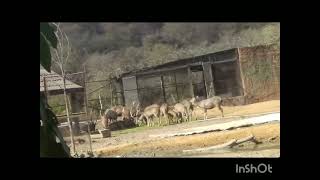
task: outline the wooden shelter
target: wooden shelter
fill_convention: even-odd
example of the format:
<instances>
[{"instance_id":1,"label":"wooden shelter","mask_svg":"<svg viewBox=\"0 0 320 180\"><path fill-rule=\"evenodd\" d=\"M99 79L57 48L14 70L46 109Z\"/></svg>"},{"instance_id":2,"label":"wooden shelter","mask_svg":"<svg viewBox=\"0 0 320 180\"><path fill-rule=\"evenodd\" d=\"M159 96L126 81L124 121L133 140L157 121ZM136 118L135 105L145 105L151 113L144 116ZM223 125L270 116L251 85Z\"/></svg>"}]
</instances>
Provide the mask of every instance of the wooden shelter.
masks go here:
<instances>
[{"instance_id":1,"label":"wooden shelter","mask_svg":"<svg viewBox=\"0 0 320 180\"><path fill-rule=\"evenodd\" d=\"M262 100L279 98L280 64L280 51L277 45L237 48L227 50L194 57L177 60L160 65L129 72L122 74L118 80L118 85L121 85L122 94L121 95L125 105L130 106L133 101L138 102L144 107L153 103L164 103L172 104L182 100L196 96L201 96L207 98L215 95L220 96L227 100L230 99L236 99L240 100L235 104L244 104Z\"/></svg>"},{"instance_id":2,"label":"wooden shelter","mask_svg":"<svg viewBox=\"0 0 320 180\"><path fill-rule=\"evenodd\" d=\"M50 73L44 69L40 69L40 93L48 93L51 95L56 95L63 94L63 80L62 76L53 71ZM81 86L77 84L66 79L66 89L67 93L71 93L82 92L84 91L84 88ZM45 86L46 84L46 88Z\"/></svg>"},{"instance_id":3,"label":"wooden shelter","mask_svg":"<svg viewBox=\"0 0 320 180\"><path fill-rule=\"evenodd\" d=\"M50 74L49 72L43 69L40 69L40 95L45 97L46 100L49 95L59 95L64 94L63 81L63 77L52 70ZM84 96L85 88L67 79L66 80L66 90L67 94L69 97L71 108L71 112L72 114L76 114L81 112L81 104L83 104L84 100ZM79 117L73 117L72 120L75 124L76 129L75 134L79 134Z\"/></svg>"}]
</instances>

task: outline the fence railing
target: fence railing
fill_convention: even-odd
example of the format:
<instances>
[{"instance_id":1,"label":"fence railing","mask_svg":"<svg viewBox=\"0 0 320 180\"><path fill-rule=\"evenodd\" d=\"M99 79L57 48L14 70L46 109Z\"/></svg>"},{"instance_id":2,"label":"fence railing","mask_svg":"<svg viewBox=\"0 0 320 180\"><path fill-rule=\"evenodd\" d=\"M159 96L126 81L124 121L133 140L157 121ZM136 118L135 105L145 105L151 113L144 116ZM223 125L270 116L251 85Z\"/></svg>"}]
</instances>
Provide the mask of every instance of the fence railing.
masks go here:
<instances>
[{"instance_id":1,"label":"fence railing","mask_svg":"<svg viewBox=\"0 0 320 180\"><path fill-rule=\"evenodd\" d=\"M84 101L82 104L82 109L86 109L86 111L79 114L84 114L89 111L87 109L101 110L99 104L100 99L98 98L99 94L103 103L103 108L110 107L119 103L115 101L118 97L117 98L116 94L120 94L124 95L125 92L136 91L142 93L154 90L157 91L165 89L165 97L158 97L159 99L164 98L170 98L172 94L179 99L180 94L176 91L181 91L181 87L186 86L186 87L190 85L189 83L181 83L177 82L169 83L168 82L161 85L154 86L148 87L141 87L119 91L115 91L115 89L110 90L110 86L111 80L109 79L104 79L86 80L84 76L85 70L84 72L72 73L72 75L77 76L79 81L82 81L85 87L83 87L87 90L83 92ZM231 87L217 88L214 90L217 95L222 94L227 94L226 91L230 92L234 91L239 90L240 86L235 85ZM201 88L206 92L204 82L200 82L191 84L196 88L198 92L202 91ZM50 106L53 108L57 108L65 106L62 102L61 104L57 104ZM94 87L94 83L103 84L102 86L91 88L89 87ZM275 78L273 83L277 84L277 80ZM63 117L67 115L58 115L58 117ZM216 81L222 82L227 80L217 80ZM188 90L182 88L183 92ZM77 116L77 114L72 114L73 116ZM91 89L90 93L87 89Z\"/></svg>"}]
</instances>

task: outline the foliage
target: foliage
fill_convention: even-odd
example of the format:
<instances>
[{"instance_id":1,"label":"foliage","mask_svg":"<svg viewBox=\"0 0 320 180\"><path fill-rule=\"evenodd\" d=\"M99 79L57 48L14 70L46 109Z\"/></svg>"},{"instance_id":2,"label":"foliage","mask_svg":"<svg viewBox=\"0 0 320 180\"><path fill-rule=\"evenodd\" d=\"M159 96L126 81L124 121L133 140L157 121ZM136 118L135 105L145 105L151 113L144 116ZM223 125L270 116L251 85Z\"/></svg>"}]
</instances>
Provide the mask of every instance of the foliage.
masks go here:
<instances>
[{"instance_id":1,"label":"foliage","mask_svg":"<svg viewBox=\"0 0 320 180\"><path fill-rule=\"evenodd\" d=\"M51 44L52 47L56 48L57 44L57 39L54 33L54 28L50 25L47 23L40 23L40 63L46 70L50 72L51 62L50 44Z\"/></svg>"},{"instance_id":2,"label":"foliage","mask_svg":"<svg viewBox=\"0 0 320 180\"><path fill-rule=\"evenodd\" d=\"M43 96L40 96L40 157L70 157L70 151L63 138L57 126L58 122L56 117L54 113L50 110L45 102ZM54 33L54 28L47 23L40 23L40 63L46 70L50 72L51 62L50 46L56 48L57 43L57 39Z\"/></svg>"},{"instance_id":3,"label":"foliage","mask_svg":"<svg viewBox=\"0 0 320 180\"><path fill-rule=\"evenodd\" d=\"M91 78L101 72L107 77L136 69L157 65L163 63L180 59L219 51L236 47L243 47L275 43L280 42L280 27L279 23L90 23L61 23L62 27L70 38L71 44L75 45L74 49L78 49L75 53L79 54L69 66L76 66L68 69L81 71L80 66L85 63L88 68L88 73Z\"/></svg>"}]
</instances>

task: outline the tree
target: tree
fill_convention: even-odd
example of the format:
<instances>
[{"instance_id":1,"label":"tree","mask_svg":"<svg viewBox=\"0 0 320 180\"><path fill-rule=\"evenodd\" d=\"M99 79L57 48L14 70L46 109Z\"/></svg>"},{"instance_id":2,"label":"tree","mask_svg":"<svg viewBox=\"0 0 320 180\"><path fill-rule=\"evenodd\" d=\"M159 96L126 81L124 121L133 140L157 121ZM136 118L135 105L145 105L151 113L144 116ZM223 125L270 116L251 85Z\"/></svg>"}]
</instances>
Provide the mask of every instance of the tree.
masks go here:
<instances>
[{"instance_id":1,"label":"tree","mask_svg":"<svg viewBox=\"0 0 320 180\"><path fill-rule=\"evenodd\" d=\"M71 142L74 154L76 152L75 150L73 126L71 121L70 118L70 112L68 104L68 98L66 90L66 81L65 66L69 59L71 48L68 37L65 32L62 31L60 27L60 26L59 22L58 24L53 24L55 25L57 30L55 34L58 40L57 48L53 48L54 55L53 62L57 64L60 69L62 78L63 78L63 88L65 105L67 117L71 138ZM79 126L79 122L75 121L75 129L80 129Z\"/></svg>"}]
</instances>

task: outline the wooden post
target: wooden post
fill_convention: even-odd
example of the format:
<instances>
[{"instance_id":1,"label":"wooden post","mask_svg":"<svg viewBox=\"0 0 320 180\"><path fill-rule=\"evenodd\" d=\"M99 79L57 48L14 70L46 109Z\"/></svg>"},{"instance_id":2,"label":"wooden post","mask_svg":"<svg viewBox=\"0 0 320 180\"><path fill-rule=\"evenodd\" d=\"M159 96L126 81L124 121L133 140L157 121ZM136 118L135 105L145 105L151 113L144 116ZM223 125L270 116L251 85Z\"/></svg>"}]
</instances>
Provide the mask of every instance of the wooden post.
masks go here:
<instances>
[{"instance_id":1,"label":"wooden post","mask_svg":"<svg viewBox=\"0 0 320 180\"><path fill-rule=\"evenodd\" d=\"M65 74L63 68L61 68L62 72L63 84L64 95L65 105L67 116L68 123L69 127L69 129L71 137L71 142L73 150L73 153L76 153L75 145L74 140L73 130L72 125L72 121L70 119L69 109L68 104L68 100L66 90L66 85Z\"/></svg>"},{"instance_id":2,"label":"wooden post","mask_svg":"<svg viewBox=\"0 0 320 180\"><path fill-rule=\"evenodd\" d=\"M209 57L209 63L210 61L209 65L210 65L209 69L209 73L211 78L210 87L210 91L209 95L211 96L215 96L214 80L215 78L214 79L213 64L213 60L212 62L211 57Z\"/></svg>"},{"instance_id":3,"label":"wooden post","mask_svg":"<svg viewBox=\"0 0 320 180\"><path fill-rule=\"evenodd\" d=\"M215 78L214 75L213 67L213 63L210 63L210 68L212 80L210 83L210 94L211 96L215 96L216 95L214 83Z\"/></svg>"},{"instance_id":4,"label":"wooden post","mask_svg":"<svg viewBox=\"0 0 320 180\"><path fill-rule=\"evenodd\" d=\"M171 93L171 97L175 105L176 102L177 104L177 102L173 95Z\"/></svg>"},{"instance_id":5,"label":"wooden post","mask_svg":"<svg viewBox=\"0 0 320 180\"><path fill-rule=\"evenodd\" d=\"M209 98L209 91L210 91L207 84L207 79L205 75L206 71L205 72L206 67L205 69L204 64L202 61L202 68L203 72L202 70L202 76L205 89L206 93L206 98Z\"/></svg>"},{"instance_id":6,"label":"wooden post","mask_svg":"<svg viewBox=\"0 0 320 180\"><path fill-rule=\"evenodd\" d=\"M160 79L161 83L161 87L163 94L164 101L166 104L166 97L165 90L164 86L163 77L161 74Z\"/></svg>"},{"instance_id":7,"label":"wooden post","mask_svg":"<svg viewBox=\"0 0 320 180\"><path fill-rule=\"evenodd\" d=\"M88 117L88 110L87 107L88 109L87 105L88 107L88 102L86 90L86 69L84 64L83 66L83 83L84 93L84 97L85 111L85 112Z\"/></svg>"},{"instance_id":8,"label":"wooden post","mask_svg":"<svg viewBox=\"0 0 320 180\"><path fill-rule=\"evenodd\" d=\"M202 63L203 73L204 84L205 86L207 97L210 97L215 95L214 86L214 81L213 83L214 79L212 69L212 64L210 60L208 63Z\"/></svg>"},{"instance_id":9,"label":"wooden post","mask_svg":"<svg viewBox=\"0 0 320 180\"><path fill-rule=\"evenodd\" d=\"M88 136L89 140L90 152L92 153L93 152L92 149L92 144L91 135L89 123L88 121ZM92 117L92 116L91 115L91 117ZM92 121L91 120L91 122L92 122Z\"/></svg>"},{"instance_id":10,"label":"wooden post","mask_svg":"<svg viewBox=\"0 0 320 180\"><path fill-rule=\"evenodd\" d=\"M212 83L211 81L212 85L211 83L212 88L211 86L212 92L212 94L210 95L215 96L216 95L215 86L214 81L215 83L215 77L214 73L215 73L214 69L215 67L213 61L214 63L215 57L214 55L213 60L210 58L211 65L210 70L211 68Z\"/></svg>"},{"instance_id":11,"label":"wooden post","mask_svg":"<svg viewBox=\"0 0 320 180\"><path fill-rule=\"evenodd\" d=\"M102 116L102 110L103 106L102 105L100 93L99 94L100 109L100 116Z\"/></svg>"},{"instance_id":12,"label":"wooden post","mask_svg":"<svg viewBox=\"0 0 320 180\"><path fill-rule=\"evenodd\" d=\"M194 97L194 93L193 89L192 78L191 69L189 65L187 69L188 71L188 79L189 83L190 93L191 97Z\"/></svg>"},{"instance_id":13,"label":"wooden post","mask_svg":"<svg viewBox=\"0 0 320 180\"><path fill-rule=\"evenodd\" d=\"M110 79L110 88L109 88L111 92L110 91L110 96L111 100L110 103L110 107L114 106L113 105L113 92L112 83Z\"/></svg>"},{"instance_id":14,"label":"wooden post","mask_svg":"<svg viewBox=\"0 0 320 180\"><path fill-rule=\"evenodd\" d=\"M246 96L247 95L245 85L244 77L241 64L241 54L239 48L237 48L238 60L239 67L240 71L240 73L242 84L243 91L241 92L243 92L243 96Z\"/></svg>"},{"instance_id":15,"label":"wooden post","mask_svg":"<svg viewBox=\"0 0 320 180\"><path fill-rule=\"evenodd\" d=\"M70 109L71 107L71 111L72 115L74 113L79 113L81 110L81 108L79 100L77 96L77 94L73 93L72 93L68 99L69 104L68 102ZM72 120L74 123L74 131L75 129L74 133L75 135L79 135L80 134L80 130L79 117L73 117Z\"/></svg>"},{"instance_id":16,"label":"wooden post","mask_svg":"<svg viewBox=\"0 0 320 180\"><path fill-rule=\"evenodd\" d=\"M139 91L138 78L139 77L135 76L136 89L137 95L137 99L139 104L142 105L140 103L143 101L140 101L139 96ZM123 92L124 94L124 91ZM123 97L124 97L124 96L123 95Z\"/></svg>"},{"instance_id":17,"label":"wooden post","mask_svg":"<svg viewBox=\"0 0 320 180\"><path fill-rule=\"evenodd\" d=\"M175 86L176 90L177 98L179 101L179 96L178 91L176 78L176 74L174 73Z\"/></svg>"}]
</instances>

